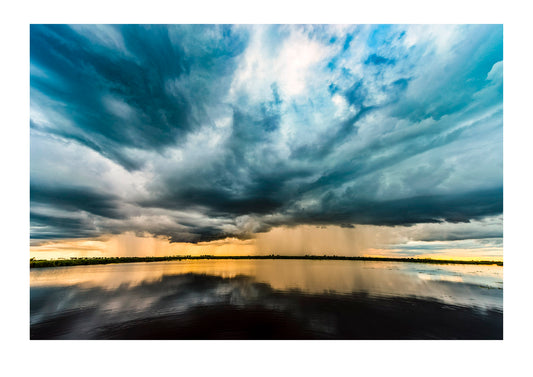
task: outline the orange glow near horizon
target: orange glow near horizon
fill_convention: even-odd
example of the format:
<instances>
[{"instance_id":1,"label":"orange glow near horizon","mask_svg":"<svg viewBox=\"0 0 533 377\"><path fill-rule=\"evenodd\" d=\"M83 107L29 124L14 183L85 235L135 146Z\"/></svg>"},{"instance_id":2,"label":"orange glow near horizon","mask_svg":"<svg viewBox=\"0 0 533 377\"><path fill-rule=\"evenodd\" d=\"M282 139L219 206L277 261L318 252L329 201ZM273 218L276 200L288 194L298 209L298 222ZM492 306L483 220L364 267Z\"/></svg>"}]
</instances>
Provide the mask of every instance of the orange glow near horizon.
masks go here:
<instances>
[{"instance_id":1,"label":"orange glow near horizon","mask_svg":"<svg viewBox=\"0 0 533 377\"><path fill-rule=\"evenodd\" d=\"M37 245L30 246L30 256L39 259L50 259L76 257L124 257L128 256L139 257L157 257L177 255L250 255L256 254L255 244L253 240L241 240L233 238L209 242L189 243L172 243L166 238L147 235L143 237L137 236L132 233L123 233L125 234L107 236L94 239L50 241Z\"/></svg>"},{"instance_id":2,"label":"orange glow near horizon","mask_svg":"<svg viewBox=\"0 0 533 377\"><path fill-rule=\"evenodd\" d=\"M276 254L281 255L327 255L350 256L411 257L423 258L469 260L503 260L503 251L501 247L487 247L471 249L450 247L444 250L419 250L419 253L410 252L406 255L405 250L399 250L389 245L404 244L409 241L405 236L402 229L376 226L358 226L354 228L344 228L333 226L320 227L304 225L295 227L281 227L273 228L269 232L256 234L255 238L244 240L229 238L209 242L189 243L183 242L171 243L168 238L148 235L138 236L132 233L104 236L93 239L79 239L48 241L30 246L30 256L39 259L51 259L77 257L114 257L135 256L139 257L152 256L159 257L177 255L214 255L218 256L229 255L235 256Z\"/></svg>"},{"instance_id":3,"label":"orange glow near horizon","mask_svg":"<svg viewBox=\"0 0 533 377\"><path fill-rule=\"evenodd\" d=\"M473 253L471 249L448 249L443 252L442 251L433 253L427 252L411 256L394 254L396 251L389 249L371 249L362 256L367 257L388 257L411 258L443 260L473 261L494 261L503 262L503 255L499 254L495 254L488 250L483 250L477 255Z\"/></svg>"}]
</instances>

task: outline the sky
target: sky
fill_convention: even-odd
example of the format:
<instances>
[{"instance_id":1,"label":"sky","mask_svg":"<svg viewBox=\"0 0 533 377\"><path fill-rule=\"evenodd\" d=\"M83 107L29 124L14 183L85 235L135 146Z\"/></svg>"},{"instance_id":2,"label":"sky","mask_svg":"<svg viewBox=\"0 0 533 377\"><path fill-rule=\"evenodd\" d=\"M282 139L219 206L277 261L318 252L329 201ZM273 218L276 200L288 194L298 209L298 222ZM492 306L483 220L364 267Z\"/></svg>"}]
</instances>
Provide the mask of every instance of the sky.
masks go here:
<instances>
[{"instance_id":1,"label":"sky","mask_svg":"<svg viewBox=\"0 0 533 377\"><path fill-rule=\"evenodd\" d=\"M503 252L503 25L30 25L30 221L31 255L36 257L122 255L229 254L292 254L380 255L502 259Z\"/></svg>"}]
</instances>

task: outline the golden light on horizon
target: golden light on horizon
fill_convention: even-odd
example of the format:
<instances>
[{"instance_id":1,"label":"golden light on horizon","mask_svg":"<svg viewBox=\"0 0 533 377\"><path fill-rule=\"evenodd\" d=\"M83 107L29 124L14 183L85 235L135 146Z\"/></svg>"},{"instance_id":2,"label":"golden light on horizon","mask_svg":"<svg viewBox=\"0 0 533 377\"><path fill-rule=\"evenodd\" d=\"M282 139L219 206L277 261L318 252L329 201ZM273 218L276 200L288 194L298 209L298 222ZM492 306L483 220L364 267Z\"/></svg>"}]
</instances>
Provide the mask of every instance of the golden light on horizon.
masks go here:
<instances>
[{"instance_id":1,"label":"golden light on horizon","mask_svg":"<svg viewBox=\"0 0 533 377\"><path fill-rule=\"evenodd\" d=\"M242 240L231 238L209 242L189 243L181 242L171 243L168 238L148 235L140 236L128 232L118 235L105 236L95 239L49 241L40 244L30 246L30 256L39 259L49 259L79 257L144 257L149 256L158 257L176 255L247 255L256 254L255 240Z\"/></svg>"},{"instance_id":2,"label":"golden light on horizon","mask_svg":"<svg viewBox=\"0 0 533 377\"><path fill-rule=\"evenodd\" d=\"M225 256L266 255L270 254L283 255L323 255L356 256L408 257L467 260L503 260L503 251L501 246L476 246L476 248L466 248L454 243L411 241L406 236L405 227L358 226L353 228L345 228L337 226L320 226L303 225L294 227L276 227L267 232L256 234L254 238L247 239L227 238L214 241L193 243L181 242L172 243L165 237L148 235L140 236L130 232L117 235L110 235L92 239L79 239L48 241L30 245L30 256L39 259L51 259L77 257L123 257L127 256L140 257L152 256L157 257L179 255L206 255ZM404 246L400 249L394 246L399 244ZM420 245L425 246L419 250ZM413 248L409 249L410 244Z\"/></svg>"}]
</instances>

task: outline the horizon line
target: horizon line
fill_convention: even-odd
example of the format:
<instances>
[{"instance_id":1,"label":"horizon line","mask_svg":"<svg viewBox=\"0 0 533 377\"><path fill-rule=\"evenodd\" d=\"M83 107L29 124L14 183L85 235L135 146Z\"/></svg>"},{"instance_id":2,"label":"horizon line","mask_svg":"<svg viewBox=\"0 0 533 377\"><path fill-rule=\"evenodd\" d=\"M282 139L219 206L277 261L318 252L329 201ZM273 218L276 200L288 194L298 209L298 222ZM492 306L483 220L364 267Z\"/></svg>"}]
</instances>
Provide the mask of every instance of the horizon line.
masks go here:
<instances>
[{"instance_id":1,"label":"horizon line","mask_svg":"<svg viewBox=\"0 0 533 377\"><path fill-rule=\"evenodd\" d=\"M377 261L405 262L422 263L451 264L463 264L494 265L503 266L503 261L495 260L469 260L402 257L360 256L315 255L277 255L273 254L265 255L207 255L191 255L153 256L147 256L141 257L137 256L109 257L76 257L52 259L42 259L30 258L30 268L41 267L53 267L83 265L146 262L181 260L183 259L188 260L215 259L223 260L240 259L282 259L305 260L332 260Z\"/></svg>"}]
</instances>

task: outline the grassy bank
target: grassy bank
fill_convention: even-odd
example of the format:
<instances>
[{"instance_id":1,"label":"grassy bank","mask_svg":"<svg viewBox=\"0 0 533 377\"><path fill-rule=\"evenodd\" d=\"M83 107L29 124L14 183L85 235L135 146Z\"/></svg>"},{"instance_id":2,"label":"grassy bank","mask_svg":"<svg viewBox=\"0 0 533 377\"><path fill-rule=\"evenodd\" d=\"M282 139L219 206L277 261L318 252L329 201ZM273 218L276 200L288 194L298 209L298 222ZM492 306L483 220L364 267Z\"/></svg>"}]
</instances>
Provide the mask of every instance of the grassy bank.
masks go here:
<instances>
[{"instance_id":1,"label":"grassy bank","mask_svg":"<svg viewBox=\"0 0 533 377\"><path fill-rule=\"evenodd\" d=\"M499 261L489 261L443 260L424 258L403 258L381 257L358 257L336 256L316 256L312 255L298 256L269 255L261 256L214 256L210 255L194 256L188 256L144 257L102 257L61 259L53 260L37 260L32 258L30 261L30 268L60 267L65 266L88 265L120 263L150 262L169 261L192 260L204 260L208 259L217 260L237 260L242 259L249 260L272 259L311 260L339 260L372 261L405 262L440 264L456 264L479 265L494 265L503 266L503 262Z\"/></svg>"}]
</instances>

